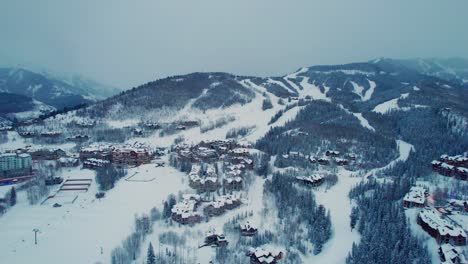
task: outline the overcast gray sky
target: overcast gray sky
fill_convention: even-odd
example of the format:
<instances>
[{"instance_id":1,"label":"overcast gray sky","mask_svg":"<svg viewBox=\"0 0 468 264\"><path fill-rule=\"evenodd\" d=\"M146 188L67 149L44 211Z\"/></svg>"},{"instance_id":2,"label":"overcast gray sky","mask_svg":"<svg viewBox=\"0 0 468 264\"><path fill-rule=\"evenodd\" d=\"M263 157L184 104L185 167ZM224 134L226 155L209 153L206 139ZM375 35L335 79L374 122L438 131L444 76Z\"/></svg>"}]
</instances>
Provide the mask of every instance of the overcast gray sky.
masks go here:
<instances>
[{"instance_id":1,"label":"overcast gray sky","mask_svg":"<svg viewBox=\"0 0 468 264\"><path fill-rule=\"evenodd\" d=\"M126 88L165 76L200 71L223 71L246 75L283 75L303 66L365 61L378 57L447 57L458 56L468 58L468 0L443 1L439 0L322 0L192 0L188 1L172 0L1 0L0 5L0 58L17 63L29 64L58 72L74 72L110 84Z\"/></svg>"}]
</instances>

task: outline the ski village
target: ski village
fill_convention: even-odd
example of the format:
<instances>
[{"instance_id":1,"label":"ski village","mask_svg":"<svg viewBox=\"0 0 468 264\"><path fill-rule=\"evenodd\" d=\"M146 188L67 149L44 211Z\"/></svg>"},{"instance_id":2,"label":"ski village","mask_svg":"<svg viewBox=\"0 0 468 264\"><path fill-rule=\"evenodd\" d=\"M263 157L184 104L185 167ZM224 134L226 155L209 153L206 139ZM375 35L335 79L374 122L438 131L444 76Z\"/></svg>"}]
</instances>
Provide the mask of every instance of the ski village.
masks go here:
<instances>
[{"instance_id":1,"label":"ski village","mask_svg":"<svg viewBox=\"0 0 468 264\"><path fill-rule=\"evenodd\" d=\"M70 110L44 114L37 118L1 123L0 139L0 263L102 263L123 264L186 263L190 264L231 263L271 264L276 263L433 263L454 264L467 263L468 201L468 145L466 101L457 101L450 108L442 102L452 100L453 91L465 95L467 90L443 79L429 78L390 60L377 60L368 63L304 68L286 76L269 78L243 77L220 73L200 73L171 77L146 84L102 101ZM434 91L442 96L435 100Z\"/></svg>"}]
</instances>

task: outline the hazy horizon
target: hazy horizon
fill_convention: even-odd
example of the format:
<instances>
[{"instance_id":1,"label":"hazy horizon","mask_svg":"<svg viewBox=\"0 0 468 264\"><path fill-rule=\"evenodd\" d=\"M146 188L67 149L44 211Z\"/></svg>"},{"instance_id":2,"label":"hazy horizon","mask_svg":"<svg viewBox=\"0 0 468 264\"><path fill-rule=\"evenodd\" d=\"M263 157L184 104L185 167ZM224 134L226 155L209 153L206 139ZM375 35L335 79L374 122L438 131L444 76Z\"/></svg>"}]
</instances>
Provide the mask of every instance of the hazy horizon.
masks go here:
<instances>
[{"instance_id":1,"label":"hazy horizon","mask_svg":"<svg viewBox=\"0 0 468 264\"><path fill-rule=\"evenodd\" d=\"M338 64L367 61L380 57L395 58L468 57L468 36L464 33L468 20L464 13L468 8L468 1L454 1L450 4L434 1L430 4L421 0L409 2L399 0L385 3L369 0L359 6L354 3L338 1L297 1L293 4L276 1L262 1L251 2L244 0L227 3L211 0L192 2L175 1L167 2L146 0L136 3L124 1L90 1L68 2L55 0L35 1L18 0L0 3L0 32L2 39L0 46L0 65L5 63L38 68L60 73L76 73L95 80L122 88L128 88L162 77L200 71L219 71L242 75L273 76L289 73L301 67L323 64Z\"/></svg>"}]
</instances>

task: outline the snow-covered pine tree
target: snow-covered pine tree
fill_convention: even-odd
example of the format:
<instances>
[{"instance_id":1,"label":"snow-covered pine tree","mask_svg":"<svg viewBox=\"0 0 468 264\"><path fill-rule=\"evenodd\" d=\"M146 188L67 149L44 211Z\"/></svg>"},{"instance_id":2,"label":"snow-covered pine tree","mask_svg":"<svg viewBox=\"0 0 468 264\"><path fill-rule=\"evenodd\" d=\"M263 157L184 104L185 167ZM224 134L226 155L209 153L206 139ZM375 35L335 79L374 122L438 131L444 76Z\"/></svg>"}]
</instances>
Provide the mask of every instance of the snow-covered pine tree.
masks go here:
<instances>
[{"instance_id":1,"label":"snow-covered pine tree","mask_svg":"<svg viewBox=\"0 0 468 264\"><path fill-rule=\"evenodd\" d=\"M151 241L148 248L147 257L147 264L156 264L156 258L153 247Z\"/></svg>"}]
</instances>

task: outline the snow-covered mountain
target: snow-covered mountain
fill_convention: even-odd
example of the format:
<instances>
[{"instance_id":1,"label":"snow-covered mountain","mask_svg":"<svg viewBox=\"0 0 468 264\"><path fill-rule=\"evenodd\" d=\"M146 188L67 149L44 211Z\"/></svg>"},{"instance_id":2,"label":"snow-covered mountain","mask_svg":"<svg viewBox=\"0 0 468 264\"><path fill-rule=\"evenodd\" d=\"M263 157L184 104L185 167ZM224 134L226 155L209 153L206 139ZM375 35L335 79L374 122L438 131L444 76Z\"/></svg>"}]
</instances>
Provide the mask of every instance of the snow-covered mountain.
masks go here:
<instances>
[{"instance_id":1,"label":"snow-covered mountain","mask_svg":"<svg viewBox=\"0 0 468 264\"><path fill-rule=\"evenodd\" d=\"M116 89L76 76L60 79L51 75L38 73L28 70L20 68L0 68L0 92L26 96L36 101L36 107L39 103L43 104L42 110L50 110L61 109L67 107L71 107L82 104L94 102L117 93Z\"/></svg>"}]
</instances>

